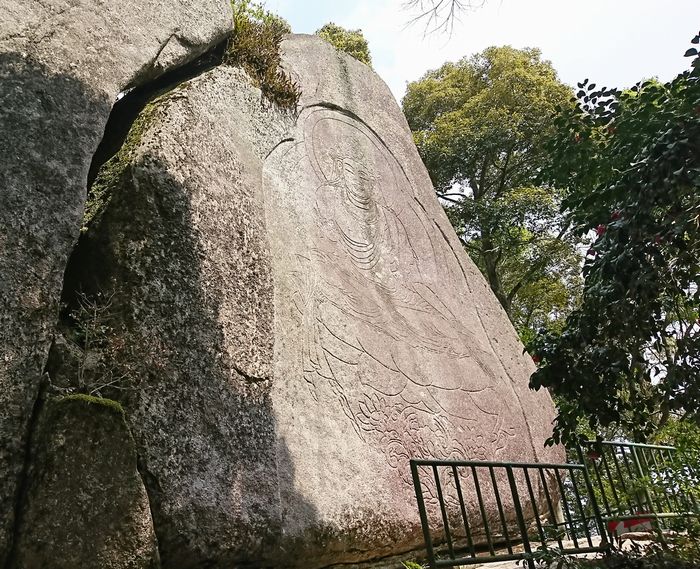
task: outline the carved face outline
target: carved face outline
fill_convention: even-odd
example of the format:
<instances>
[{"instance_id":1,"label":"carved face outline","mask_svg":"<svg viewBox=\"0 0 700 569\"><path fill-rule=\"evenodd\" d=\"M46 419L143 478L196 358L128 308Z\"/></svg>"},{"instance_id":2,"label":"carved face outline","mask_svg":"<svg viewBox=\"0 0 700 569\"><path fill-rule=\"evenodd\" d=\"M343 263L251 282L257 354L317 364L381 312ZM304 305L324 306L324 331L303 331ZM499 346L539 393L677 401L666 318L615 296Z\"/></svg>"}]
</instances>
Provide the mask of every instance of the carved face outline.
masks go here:
<instances>
[{"instance_id":1,"label":"carved face outline","mask_svg":"<svg viewBox=\"0 0 700 569\"><path fill-rule=\"evenodd\" d=\"M399 180L405 178L398 164L383 143L374 132L358 119L335 110L320 108L311 113L305 122L307 126L304 133L304 144L313 169L320 183L336 186L340 185L356 199L362 196L362 201L373 201L379 206L392 206L392 198L404 188L410 185L407 179ZM318 115L314 120L308 120L311 115Z\"/></svg>"},{"instance_id":2,"label":"carved face outline","mask_svg":"<svg viewBox=\"0 0 700 569\"><path fill-rule=\"evenodd\" d=\"M363 209L370 209L375 203L376 182L380 179L370 171L365 162L361 162L354 159L337 157L336 162L339 178L337 183L341 185L345 191L345 197L353 204L357 207Z\"/></svg>"}]
</instances>

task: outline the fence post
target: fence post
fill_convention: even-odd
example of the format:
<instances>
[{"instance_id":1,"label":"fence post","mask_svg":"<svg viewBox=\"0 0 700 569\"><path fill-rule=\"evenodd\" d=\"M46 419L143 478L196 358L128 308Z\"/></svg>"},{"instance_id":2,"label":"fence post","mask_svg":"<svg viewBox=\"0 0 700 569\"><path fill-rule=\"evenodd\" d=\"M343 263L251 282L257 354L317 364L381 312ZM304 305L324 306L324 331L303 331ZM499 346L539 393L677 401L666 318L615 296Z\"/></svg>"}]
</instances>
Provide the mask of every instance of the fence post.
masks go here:
<instances>
[{"instance_id":1,"label":"fence post","mask_svg":"<svg viewBox=\"0 0 700 569\"><path fill-rule=\"evenodd\" d=\"M532 557L532 552L524 516L519 497L517 486L513 472L512 466L508 465L506 469L514 504L516 515L520 529L521 535L523 539L523 547L528 557L527 561L529 569L536 569L535 563Z\"/></svg>"},{"instance_id":2,"label":"fence post","mask_svg":"<svg viewBox=\"0 0 700 569\"><path fill-rule=\"evenodd\" d=\"M425 506L419 473L417 464L411 459L410 465L417 502L418 504L419 514L423 531L427 554L428 562L431 569L436 569L435 559L428 521L427 512Z\"/></svg>"},{"instance_id":3,"label":"fence post","mask_svg":"<svg viewBox=\"0 0 700 569\"><path fill-rule=\"evenodd\" d=\"M576 444L576 448L579 460L579 461L583 467L583 475L587 491L590 497L594 515L601 539L601 545L607 548L606 554L609 550L609 543L607 531L594 491L588 469L580 444Z\"/></svg>"},{"instance_id":4,"label":"fence post","mask_svg":"<svg viewBox=\"0 0 700 569\"><path fill-rule=\"evenodd\" d=\"M663 532L662 523L663 523L656 515L656 508L653 502L651 494L648 485L645 484L643 489L644 499L646 503L646 510L653 515L653 526L663 547L668 547L668 544ZM640 479L641 480L645 479L648 473L645 473L634 446L629 447L634 465ZM649 478L649 483L652 483L651 478Z\"/></svg>"}]
</instances>

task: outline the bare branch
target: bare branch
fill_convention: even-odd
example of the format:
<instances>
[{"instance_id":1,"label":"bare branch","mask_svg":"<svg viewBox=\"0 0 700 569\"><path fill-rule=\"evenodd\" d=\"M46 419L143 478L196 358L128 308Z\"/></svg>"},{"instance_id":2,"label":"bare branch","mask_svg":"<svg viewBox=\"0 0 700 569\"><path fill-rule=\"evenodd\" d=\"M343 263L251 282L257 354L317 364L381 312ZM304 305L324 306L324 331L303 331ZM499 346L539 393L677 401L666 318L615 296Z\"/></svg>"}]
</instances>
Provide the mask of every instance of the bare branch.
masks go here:
<instances>
[{"instance_id":1,"label":"bare branch","mask_svg":"<svg viewBox=\"0 0 700 569\"><path fill-rule=\"evenodd\" d=\"M448 196L449 195L437 194L438 198L446 201L452 203L459 205L463 203L463 200L459 200Z\"/></svg>"},{"instance_id":2,"label":"bare branch","mask_svg":"<svg viewBox=\"0 0 700 569\"><path fill-rule=\"evenodd\" d=\"M405 0L404 7L407 11L418 12L417 15L410 19L407 25L411 25L421 22L425 22L424 31L424 35L429 35L438 32L443 33L447 32L451 37L454 27L455 21L459 21L459 14L467 10L472 10L480 8L485 4L486 0Z\"/></svg>"}]
</instances>

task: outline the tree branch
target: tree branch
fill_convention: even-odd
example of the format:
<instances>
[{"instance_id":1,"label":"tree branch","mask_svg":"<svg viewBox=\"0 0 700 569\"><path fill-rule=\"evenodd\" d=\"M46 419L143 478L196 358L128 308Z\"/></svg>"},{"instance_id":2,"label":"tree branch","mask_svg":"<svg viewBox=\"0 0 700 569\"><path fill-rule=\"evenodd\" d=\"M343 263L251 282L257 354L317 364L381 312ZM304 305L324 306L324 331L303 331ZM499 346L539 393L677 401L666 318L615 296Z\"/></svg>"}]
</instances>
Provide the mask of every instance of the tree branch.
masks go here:
<instances>
[{"instance_id":1,"label":"tree branch","mask_svg":"<svg viewBox=\"0 0 700 569\"><path fill-rule=\"evenodd\" d=\"M443 195L441 194L437 194L438 198L455 204L462 204L462 200L457 200L453 198L449 197L445 197L449 195L447 194Z\"/></svg>"},{"instance_id":2,"label":"tree branch","mask_svg":"<svg viewBox=\"0 0 700 569\"><path fill-rule=\"evenodd\" d=\"M412 25L421 21L426 21L424 32L425 36L438 31L447 32L451 36L455 22L458 18L459 14L467 9L475 9L483 6L486 0L406 0L403 7L408 10L419 10L419 13L409 21L407 25Z\"/></svg>"},{"instance_id":3,"label":"tree branch","mask_svg":"<svg viewBox=\"0 0 700 569\"><path fill-rule=\"evenodd\" d=\"M497 197L501 197L502 193L505 188L506 176L508 169L509 162L513 151L513 146L507 152L501 174L501 178L495 195Z\"/></svg>"}]
</instances>

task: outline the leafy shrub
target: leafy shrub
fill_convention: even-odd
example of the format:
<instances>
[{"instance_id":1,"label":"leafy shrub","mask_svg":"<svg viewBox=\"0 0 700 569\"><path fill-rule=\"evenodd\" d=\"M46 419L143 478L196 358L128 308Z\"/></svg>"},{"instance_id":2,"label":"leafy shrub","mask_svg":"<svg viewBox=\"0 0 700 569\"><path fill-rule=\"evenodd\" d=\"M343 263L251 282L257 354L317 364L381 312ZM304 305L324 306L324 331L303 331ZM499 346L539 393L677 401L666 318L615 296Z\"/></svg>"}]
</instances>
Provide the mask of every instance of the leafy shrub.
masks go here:
<instances>
[{"instance_id":1,"label":"leafy shrub","mask_svg":"<svg viewBox=\"0 0 700 569\"><path fill-rule=\"evenodd\" d=\"M579 84L576 106L564 109L555 121L557 132L549 145L549 162L541 170L550 184L569 188L561 209L579 236L596 235L582 267L584 283L581 303L568 317L561 331L543 330L527 348L541 363L529 383L533 389L548 388L566 404L559 407L552 438L547 443L577 442L576 428L582 418L595 430L616 426L644 441L673 415L685 416L687 420L700 420L700 296L698 285L700 246L700 57L695 47L686 53L695 57L691 68L667 83L647 81L625 91L598 87L585 81ZM690 41L700 44L700 34Z\"/></svg>"},{"instance_id":2,"label":"leafy shrub","mask_svg":"<svg viewBox=\"0 0 700 569\"><path fill-rule=\"evenodd\" d=\"M289 24L282 18L265 10L261 5L247 0L233 0L232 4L234 13L234 29L224 57L224 63L242 67L257 83L266 99L276 104L282 109L292 111L296 109L300 94L299 88L287 73L280 69L281 60L279 48L283 36L291 31Z\"/></svg>"},{"instance_id":3,"label":"leafy shrub","mask_svg":"<svg viewBox=\"0 0 700 569\"><path fill-rule=\"evenodd\" d=\"M314 33L327 41L337 49L346 53L365 64L371 67L372 66L368 43L361 30L349 30L337 25L333 23L328 23Z\"/></svg>"},{"instance_id":4,"label":"leafy shrub","mask_svg":"<svg viewBox=\"0 0 700 569\"><path fill-rule=\"evenodd\" d=\"M563 554L558 549L543 549L532 554L538 569L695 569L699 567L697 559L689 559L675 551L665 551L652 547L645 550L638 545L634 545L629 551L616 551L608 555L592 559L588 558L579 558Z\"/></svg>"}]
</instances>

